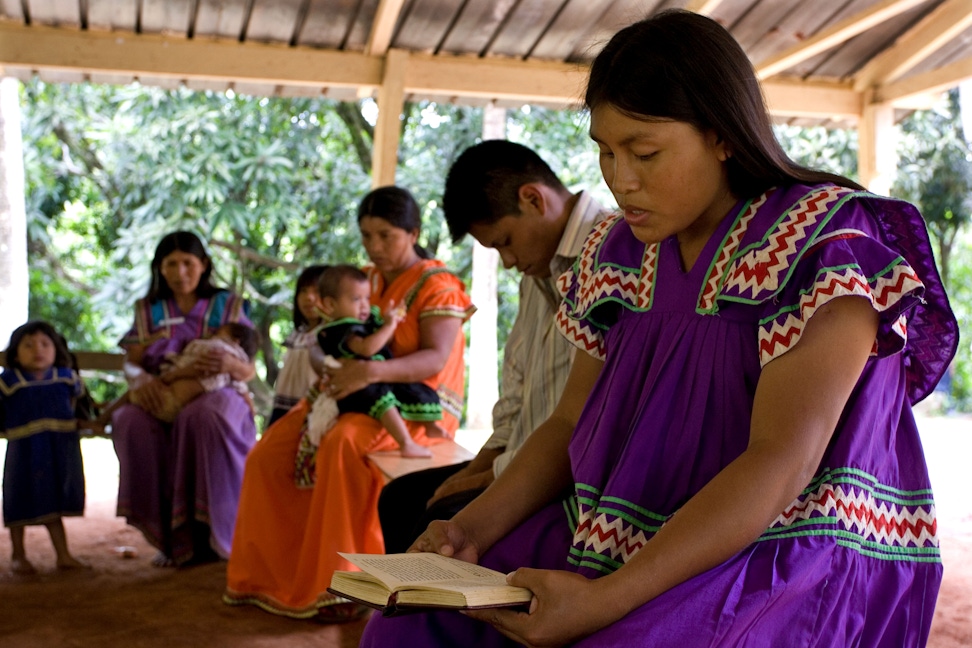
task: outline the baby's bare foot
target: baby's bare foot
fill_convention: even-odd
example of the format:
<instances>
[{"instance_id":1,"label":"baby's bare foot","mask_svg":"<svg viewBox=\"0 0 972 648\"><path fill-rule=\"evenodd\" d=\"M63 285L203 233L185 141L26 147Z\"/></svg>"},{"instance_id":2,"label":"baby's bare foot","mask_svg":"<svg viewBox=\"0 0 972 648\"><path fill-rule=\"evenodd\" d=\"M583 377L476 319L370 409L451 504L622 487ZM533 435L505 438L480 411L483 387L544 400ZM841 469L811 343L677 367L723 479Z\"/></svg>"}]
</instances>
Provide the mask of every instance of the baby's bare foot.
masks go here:
<instances>
[{"instance_id":1,"label":"baby's bare foot","mask_svg":"<svg viewBox=\"0 0 972 648\"><path fill-rule=\"evenodd\" d=\"M11 563L13 573L21 575L26 575L35 574L36 570L32 564L25 558L12 558Z\"/></svg>"},{"instance_id":2,"label":"baby's bare foot","mask_svg":"<svg viewBox=\"0 0 972 648\"><path fill-rule=\"evenodd\" d=\"M56 564L58 569L64 570L81 569L90 569L91 566L77 559L70 555L68 555L62 558L58 558Z\"/></svg>"},{"instance_id":3,"label":"baby's bare foot","mask_svg":"<svg viewBox=\"0 0 972 648\"><path fill-rule=\"evenodd\" d=\"M427 448L416 443L410 443L401 446L400 451L403 458L428 458L432 456L432 452Z\"/></svg>"},{"instance_id":4,"label":"baby's bare foot","mask_svg":"<svg viewBox=\"0 0 972 648\"><path fill-rule=\"evenodd\" d=\"M162 552L160 551L156 553L151 562L152 566L163 568L168 568L177 566L174 560Z\"/></svg>"},{"instance_id":5,"label":"baby's bare foot","mask_svg":"<svg viewBox=\"0 0 972 648\"><path fill-rule=\"evenodd\" d=\"M431 438L445 438L450 439L453 437L447 431L435 422L427 422L425 425L426 435Z\"/></svg>"}]
</instances>

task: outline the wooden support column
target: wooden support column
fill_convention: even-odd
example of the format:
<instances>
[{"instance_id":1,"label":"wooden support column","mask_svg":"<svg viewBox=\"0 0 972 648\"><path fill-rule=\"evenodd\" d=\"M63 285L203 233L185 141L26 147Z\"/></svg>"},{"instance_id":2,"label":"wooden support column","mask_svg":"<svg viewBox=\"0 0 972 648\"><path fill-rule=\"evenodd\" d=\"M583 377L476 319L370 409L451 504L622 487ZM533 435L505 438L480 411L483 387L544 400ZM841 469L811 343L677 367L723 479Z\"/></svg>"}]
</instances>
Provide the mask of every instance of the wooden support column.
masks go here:
<instances>
[{"instance_id":1,"label":"wooden support column","mask_svg":"<svg viewBox=\"0 0 972 648\"><path fill-rule=\"evenodd\" d=\"M401 130L401 117L404 107L404 82L409 53L402 50L392 49L386 54L381 86L378 88L377 101L379 112L375 128L372 170L372 188L395 184L398 148Z\"/></svg>"},{"instance_id":2,"label":"wooden support column","mask_svg":"<svg viewBox=\"0 0 972 648\"><path fill-rule=\"evenodd\" d=\"M870 91L865 99L862 115L858 126L859 138L858 165L860 183L870 191L882 195L889 195L897 171L897 155L896 150L897 136L894 124L894 111L891 103L875 103Z\"/></svg>"},{"instance_id":3,"label":"wooden support column","mask_svg":"<svg viewBox=\"0 0 972 648\"><path fill-rule=\"evenodd\" d=\"M497 295L499 255L495 249L485 247L474 240L473 245L471 298L478 310L470 321L469 370L468 393L465 428L492 431L492 409L499 396L497 333L498 302ZM483 140L502 139L506 137L506 110L489 104L484 108L483 121Z\"/></svg>"},{"instance_id":4,"label":"wooden support column","mask_svg":"<svg viewBox=\"0 0 972 648\"><path fill-rule=\"evenodd\" d=\"M5 348L13 330L28 320L29 278L27 256L27 235L25 205L25 179L19 103L19 81L10 77L0 77L0 306L0 349Z\"/></svg>"}]
</instances>

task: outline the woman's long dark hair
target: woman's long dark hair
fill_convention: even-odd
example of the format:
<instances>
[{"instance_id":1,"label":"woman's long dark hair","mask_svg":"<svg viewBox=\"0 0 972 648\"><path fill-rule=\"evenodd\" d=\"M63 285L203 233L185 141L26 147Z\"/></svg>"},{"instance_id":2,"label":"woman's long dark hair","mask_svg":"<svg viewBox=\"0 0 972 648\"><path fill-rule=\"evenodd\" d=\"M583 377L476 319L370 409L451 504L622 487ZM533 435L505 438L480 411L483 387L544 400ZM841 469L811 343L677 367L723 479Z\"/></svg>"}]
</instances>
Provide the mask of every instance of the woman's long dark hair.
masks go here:
<instances>
[{"instance_id":1,"label":"woman's long dark hair","mask_svg":"<svg viewBox=\"0 0 972 648\"><path fill-rule=\"evenodd\" d=\"M32 320L15 329L12 333L5 354L5 364L8 369L24 370L17 358L19 347L25 336L42 333L52 340L55 348L55 358L52 366L66 368L75 368L65 340L54 328L50 323L42 320Z\"/></svg>"},{"instance_id":2,"label":"woman's long dark hair","mask_svg":"<svg viewBox=\"0 0 972 648\"><path fill-rule=\"evenodd\" d=\"M198 298L209 298L221 290L211 284L212 262L201 240L193 233L186 231L177 231L164 236L157 246L151 266L152 280L147 295L148 302L155 302L173 297L173 293L161 273L161 266L164 259L175 251L192 254L205 264L205 268L195 292Z\"/></svg>"},{"instance_id":3,"label":"woman's long dark hair","mask_svg":"<svg viewBox=\"0 0 972 648\"><path fill-rule=\"evenodd\" d=\"M403 188L395 186L385 186L373 190L362 199L358 211L358 223L365 217L375 217L384 220L395 227L410 232L421 233L421 218L419 206L410 192ZM413 248L421 259L432 259L432 254L416 242Z\"/></svg>"},{"instance_id":4,"label":"woman's long dark hair","mask_svg":"<svg viewBox=\"0 0 972 648\"><path fill-rule=\"evenodd\" d=\"M293 312L293 321L295 329L309 323L300 310L298 303L298 297L302 289L308 286L314 286L316 290L318 278L329 267L326 265L311 265L304 269L298 277L294 291Z\"/></svg>"},{"instance_id":5,"label":"woman's long dark hair","mask_svg":"<svg viewBox=\"0 0 972 648\"><path fill-rule=\"evenodd\" d=\"M860 185L844 177L800 166L789 158L775 138L760 86L749 59L730 33L715 21L701 15L682 10L667 10L620 30L598 55L592 65L585 100L588 109L609 104L633 119L666 118L691 124L702 132L713 130L727 145L732 155L726 162L731 192L739 198L753 197L774 186L796 182L811 184L830 183L860 189Z\"/></svg>"}]
</instances>

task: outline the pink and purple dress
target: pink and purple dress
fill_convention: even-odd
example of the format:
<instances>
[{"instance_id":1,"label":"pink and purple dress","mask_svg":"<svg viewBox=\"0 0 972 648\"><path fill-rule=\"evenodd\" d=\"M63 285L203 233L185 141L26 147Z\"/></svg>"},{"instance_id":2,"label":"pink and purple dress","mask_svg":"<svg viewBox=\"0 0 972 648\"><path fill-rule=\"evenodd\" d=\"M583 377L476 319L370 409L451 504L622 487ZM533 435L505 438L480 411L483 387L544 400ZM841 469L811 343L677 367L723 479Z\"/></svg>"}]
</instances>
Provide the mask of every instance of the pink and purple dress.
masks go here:
<instances>
[{"instance_id":1,"label":"pink and purple dress","mask_svg":"<svg viewBox=\"0 0 972 648\"><path fill-rule=\"evenodd\" d=\"M139 529L150 543L177 564L212 553L227 559L231 546L245 458L256 439L255 423L249 404L232 385L203 394L185 406L169 426L134 405L121 406L112 417L112 437L119 462L119 487L117 514ZM228 291L220 291L211 297L199 300L189 313L182 313L173 299L150 303L143 299L136 303L135 324L122 340L122 345L141 343L160 333L165 336L149 345L143 357L143 369L156 374L167 355L179 353L193 340L209 336L223 324L234 321L250 325L245 313L245 301Z\"/></svg>"},{"instance_id":2,"label":"pink and purple dress","mask_svg":"<svg viewBox=\"0 0 972 648\"><path fill-rule=\"evenodd\" d=\"M557 316L562 332L582 350L605 360L569 447L575 486L571 497L540 510L486 552L481 563L504 572L523 566L572 570L593 579L617 569L630 559L679 508L747 447L754 394L762 367L794 346L813 313L832 298L853 294L868 300L881 317L872 352L813 480L756 541L722 564L675 587L577 644L581 646L920 646L926 643L942 573L934 502L911 405L930 393L955 353L958 331L934 263L923 221L910 204L844 188L823 185L780 188L739 204L727 215L691 270L683 272L676 240L645 246L617 216L593 230L577 263L560 281L567 298ZM512 644L489 626L454 613L441 612L393 618L372 617L361 646L499 646Z\"/></svg>"}]
</instances>

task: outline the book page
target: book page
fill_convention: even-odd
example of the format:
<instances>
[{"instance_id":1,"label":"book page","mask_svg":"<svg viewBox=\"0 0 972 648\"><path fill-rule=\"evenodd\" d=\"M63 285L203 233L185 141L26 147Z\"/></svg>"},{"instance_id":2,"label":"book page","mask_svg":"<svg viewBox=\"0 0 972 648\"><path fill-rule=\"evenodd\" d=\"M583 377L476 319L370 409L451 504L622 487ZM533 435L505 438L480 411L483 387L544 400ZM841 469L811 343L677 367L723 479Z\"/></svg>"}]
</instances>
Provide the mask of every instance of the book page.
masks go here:
<instances>
[{"instance_id":1,"label":"book page","mask_svg":"<svg viewBox=\"0 0 972 648\"><path fill-rule=\"evenodd\" d=\"M432 553L383 554L347 554L338 552L341 556L364 571L378 578L392 590L405 585L467 581L495 585L506 585L505 574L480 566Z\"/></svg>"}]
</instances>

